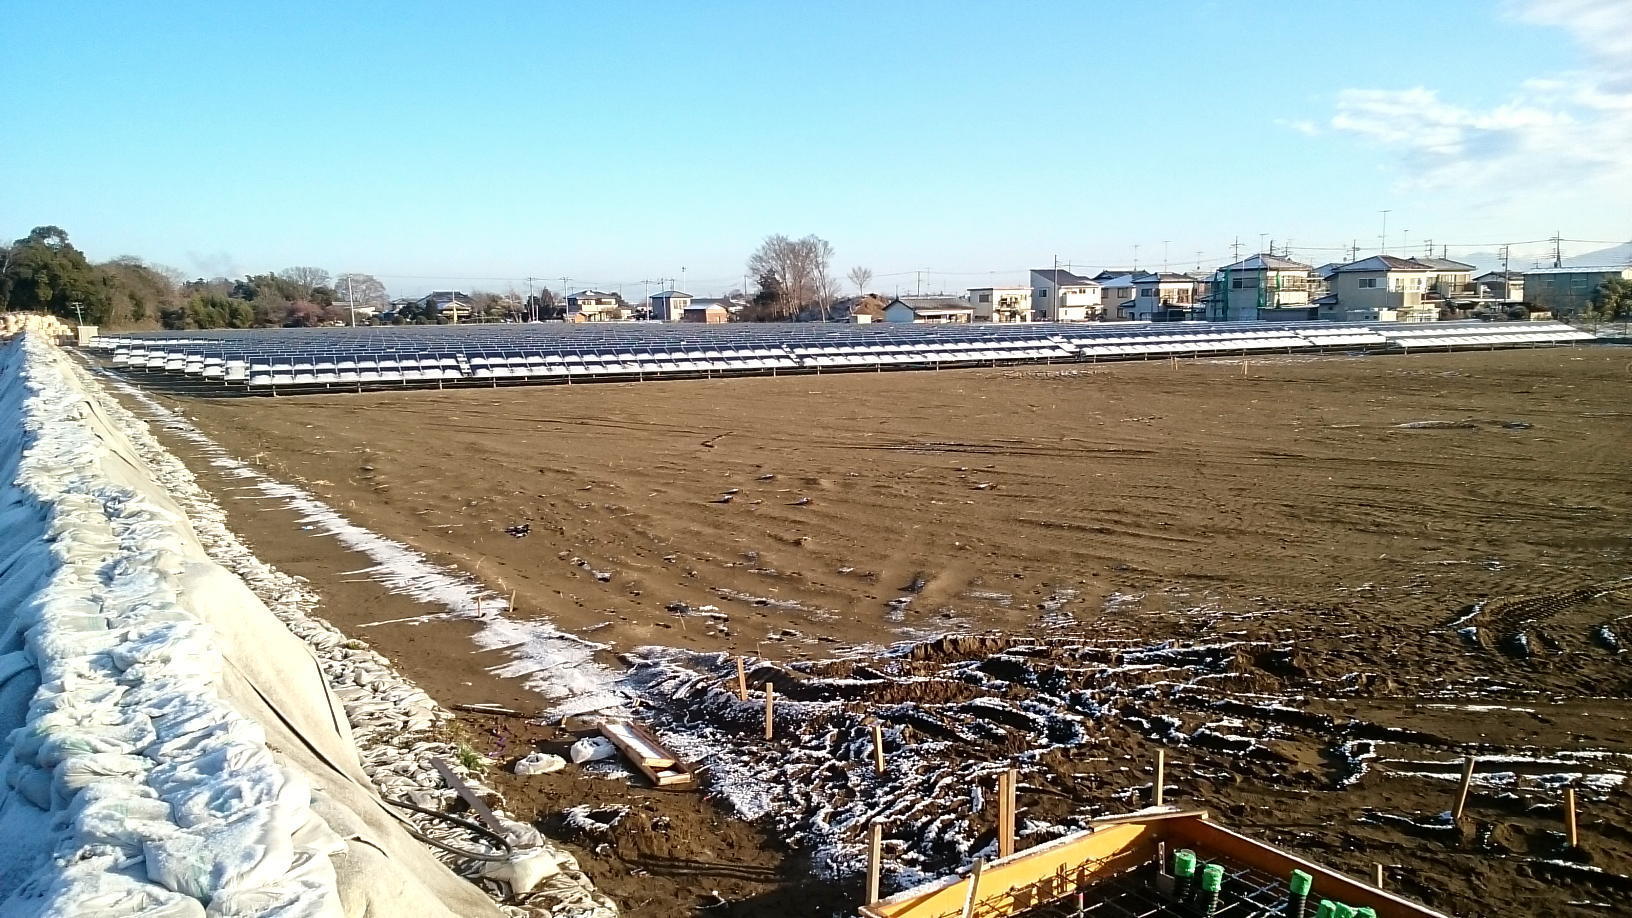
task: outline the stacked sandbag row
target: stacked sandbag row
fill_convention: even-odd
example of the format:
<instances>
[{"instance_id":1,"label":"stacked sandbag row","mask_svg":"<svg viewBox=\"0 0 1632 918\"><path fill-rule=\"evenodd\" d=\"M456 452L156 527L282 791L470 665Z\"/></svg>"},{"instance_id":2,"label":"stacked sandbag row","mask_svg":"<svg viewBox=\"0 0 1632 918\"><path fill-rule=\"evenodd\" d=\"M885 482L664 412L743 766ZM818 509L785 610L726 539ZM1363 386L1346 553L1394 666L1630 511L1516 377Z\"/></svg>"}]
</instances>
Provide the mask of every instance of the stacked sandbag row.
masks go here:
<instances>
[{"instance_id":1,"label":"stacked sandbag row","mask_svg":"<svg viewBox=\"0 0 1632 918\"><path fill-rule=\"evenodd\" d=\"M0 350L0 637L0 915L20 916L196 918L200 916L497 915L493 903L432 860L383 808L360 770L345 719L326 689L311 654L238 579L207 558L182 512L153 480L56 348L27 334Z\"/></svg>"},{"instance_id":2,"label":"stacked sandbag row","mask_svg":"<svg viewBox=\"0 0 1632 918\"><path fill-rule=\"evenodd\" d=\"M49 313L0 313L0 337L9 338L27 331L32 331L58 341L72 338L75 333L74 326Z\"/></svg>"},{"instance_id":3,"label":"stacked sandbag row","mask_svg":"<svg viewBox=\"0 0 1632 918\"><path fill-rule=\"evenodd\" d=\"M553 916L557 918L616 918L617 907L595 888L570 852L542 837L534 827L507 817L497 794L463 766L456 747L442 738L451 715L362 641L349 637L316 614L321 599L308 583L260 560L228 527L224 510L176 456L159 444L149 430L161 428L192 447L213 466L251 483L260 479L201 433L184 417L135 388L105 376L112 389L129 397L142 413L141 419L114 401L99 396L111 426L122 434L151 476L188 516L194 531L210 557L241 579L292 634L309 646L333 696L343 705L364 773L383 797L439 812L462 806L432 762L438 758L487 801L503 827L512 854L500 861L475 861L435 848L436 856L460 874L474 879L490 890L509 891L507 912L515 916ZM496 850L471 833L424 813L406 812L419 833L461 850Z\"/></svg>"}]
</instances>

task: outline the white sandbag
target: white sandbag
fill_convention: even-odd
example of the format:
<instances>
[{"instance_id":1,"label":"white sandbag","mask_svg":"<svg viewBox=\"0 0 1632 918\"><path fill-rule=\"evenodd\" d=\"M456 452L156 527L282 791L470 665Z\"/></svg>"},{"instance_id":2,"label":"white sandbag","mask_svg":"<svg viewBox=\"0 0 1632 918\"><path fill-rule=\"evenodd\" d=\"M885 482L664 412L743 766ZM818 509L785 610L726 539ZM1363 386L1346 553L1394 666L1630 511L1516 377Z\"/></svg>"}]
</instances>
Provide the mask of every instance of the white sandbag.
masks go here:
<instances>
[{"instance_id":1,"label":"white sandbag","mask_svg":"<svg viewBox=\"0 0 1632 918\"><path fill-rule=\"evenodd\" d=\"M581 764L613 758L618 754L616 746L608 739L598 736L583 738L573 743L569 750L569 755L575 764Z\"/></svg>"},{"instance_id":2,"label":"white sandbag","mask_svg":"<svg viewBox=\"0 0 1632 918\"><path fill-rule=\"evenodd\" d=\"M246 890L270 884L288 872L293 863L294 851L289 828L280 824L264 811L248 811L229 821L183 829L172 835L149 841L143 845L147 877L169 889L206 902L222 891Z\"/></svg>"},{"instance_id":3,"label":"white sandbag","mask_svg":"<svg viewBox=\"0 0 1632 918\"><path fill-rule=\"evenodd\" d=\"M535 752L524 757L517 761L514 767L515 774L525 776L557 772L566 767L566 760L559 756L545 753Z\"/></svg>"},{"instance_id":4,"label":"white sandbag","mask_svg":"<svg viewBox=\"0 0 1632 918\"><path fill-rule=\"evenodd\" d=\"M83 847L101 846L118 849L125 857L132 858L140 856L146 843L178 832L170 817L170 805L156 798L139 796L140 786L118 786L110 781L87 789L76 798L70 810L74 843Z\"/></svg>"},{"instance_id":5,"label":"white sandbag","mask_svg":"<svg viewBox=\"0 0 1632 918\"><path fill-rule=\"evenodd\" d=\"M205 918L205 909L197 899L145 883L118 870L116 858L109 856L86 859L63 868L54 879L47 904L39 918Z\"/></svg>"}]
</instances>

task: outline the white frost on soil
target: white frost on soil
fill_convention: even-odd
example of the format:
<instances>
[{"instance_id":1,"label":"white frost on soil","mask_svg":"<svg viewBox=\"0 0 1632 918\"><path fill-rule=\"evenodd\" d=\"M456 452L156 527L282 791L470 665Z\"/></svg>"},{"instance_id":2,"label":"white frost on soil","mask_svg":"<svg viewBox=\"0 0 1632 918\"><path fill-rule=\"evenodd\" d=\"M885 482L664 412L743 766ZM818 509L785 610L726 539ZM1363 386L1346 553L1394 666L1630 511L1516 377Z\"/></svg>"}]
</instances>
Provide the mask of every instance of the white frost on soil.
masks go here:
<instances>
[{"instance_id":1,"label":"white frost on soil","mask_svg":"<svg viewBox=\"0 0 1632 918\"><path fill-rule=\"evenodd\" d=\"M186 419L112 374L103 376L141 406L151 421L195 446L213 464L246 481L262 495L302 514L302 522L369 557L375 564L363 571L394 593L444 608L448 611L401 621L373 623L377 626L439 620L475 620L482 625L472 638L479 648L501 652L508 661L492 670L501 677L526 677L524 685L546 697L554 714L565 715L621 707L626 699L615 687L615 675L593 657L603 646L560 630L547 620L510 619L507 600L453 569L438 565L406 545L356 525L302 488L273 479L238 461Z\"/></svg>"}]
</instances>

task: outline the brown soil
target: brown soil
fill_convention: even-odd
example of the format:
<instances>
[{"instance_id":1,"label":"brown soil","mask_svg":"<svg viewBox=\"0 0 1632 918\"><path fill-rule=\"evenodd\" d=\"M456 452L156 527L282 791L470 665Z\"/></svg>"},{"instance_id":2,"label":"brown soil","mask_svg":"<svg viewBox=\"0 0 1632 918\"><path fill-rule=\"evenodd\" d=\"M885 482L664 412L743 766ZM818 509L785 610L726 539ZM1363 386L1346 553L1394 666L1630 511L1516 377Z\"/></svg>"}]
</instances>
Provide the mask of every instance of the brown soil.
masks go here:
<instances>
[{"instance_id":1,"label":"brown soil","mask_svg":"<svg viewBox=\"0 0 1632 918\"><path fill-rule=\"evenodd\" d=\"M1600 774L1627 770L1628 666L1598 627L1632 637L1632 592L1625 591L1632 511L1632 365L1627 350L1599 348L1356 359L1152 363L1072 370L1023 369L244 399L166 397L219 443L274 477L300 483L353 520L516 594L516 607L625 650L648 644L766 655L817 696L855 678L819 662L842 648L971 629L1074 640L1068 684L1033 694L1102 689L1120 727L1081 749L1048 753L1021 801L1031 817L1058 822L1083 809L1134 806L1157 715L1177 718L1186 734L1224 717L1267 745L1245 756L1226 737L1173 750L1173 801L1213 806L1228 821L1361 874L1383 860L1395 887L1460 913L1602 914L1584 903L1620 900L1615 884L1544 863L1558 856L1556 803L1533 789L1475 795L1468 831L1452 835L1419 826L1447 807L1453 786L1410 763L1476 752L1538 756L1584 749L1612 752ZM688 914L714 890L742 905L710 914L826 914L855 892L808 880L796 854L698 799L568 776L503 782L513 808L566 835L555 813L578 802L635 806L608 839L575 838L594 877L636 914ZM222 502L264 559L312 579L329 600L322 613L345 629L413 613L353 572L367 565L302 532L292 514L261 501ZM531 711L526 691L487 674L461 637L468 625L447 622L356 630L444 703L494 702ZM1162 640L1251 643L1237 658L1183 663L1180 689L1150 699L1122 676L1091 686L1075 667L1094 640ZM1003 650L979 645L945 653L941 663L979 661L1007 687L976 692L950 678L937 697L895 683L924 672L886 667L847 704L936 704L940 723L976 697L1029 698L1014 666L1060 669L1058 659L1018 664ZM1584 796L1583 839L1592 864L1619 875L1632 868L1632 809L1624 788ZM470 724L502 757L571 740L553 729L474 716ZM1000 723L1001 731L962 736L972 755L1007 756L1035 744L1022 723ZM1356 740L1376 743L1379 761L1352 785L1334 748ZM1299 715L1260 706L1247 693L1298 701ZM231 494L196 463L206 486Z\"/></svg>"}]
</instances>

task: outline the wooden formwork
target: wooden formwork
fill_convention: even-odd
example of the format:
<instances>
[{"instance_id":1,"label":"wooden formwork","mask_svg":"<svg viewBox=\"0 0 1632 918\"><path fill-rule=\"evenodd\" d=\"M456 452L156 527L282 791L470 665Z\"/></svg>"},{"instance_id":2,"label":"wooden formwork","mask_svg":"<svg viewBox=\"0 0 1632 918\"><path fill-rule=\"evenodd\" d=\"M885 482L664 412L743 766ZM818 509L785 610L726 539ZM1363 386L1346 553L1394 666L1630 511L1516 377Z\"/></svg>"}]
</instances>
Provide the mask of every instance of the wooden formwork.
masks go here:
<instances>
[{"instance_id":1,"label":"wooden formwork","mask_svg":"<svg viewBox=\"0 0 1632 918\"><path fill-rule=\"evenodd\" d=\"M1097 821L1088 829L991 862L977 874L933 881L864 905L858 913L865 918L1003 918L1028 914L1082 894L1088 903L1095 902L1095 886L1106 884L1140 867L1156 864L1160 851L1190 848L1269 876L1285 877L1298 869L1312 876L1317 896L1375 910L1379 918L1445 918L1449 916L1307 860L1291 852L1235 833L1210 821L1204 811L1141 814Z\"/></svg>"}]
</instances>

